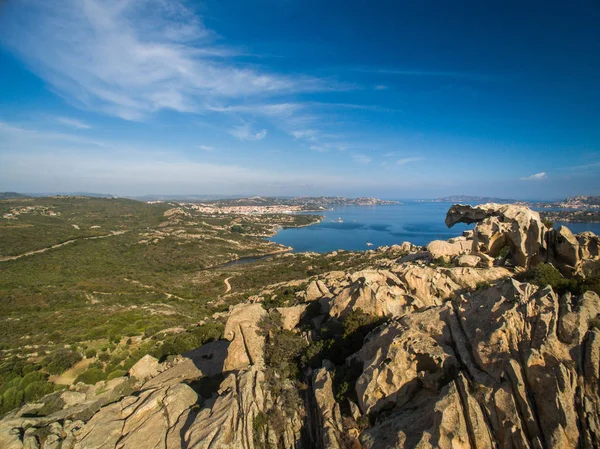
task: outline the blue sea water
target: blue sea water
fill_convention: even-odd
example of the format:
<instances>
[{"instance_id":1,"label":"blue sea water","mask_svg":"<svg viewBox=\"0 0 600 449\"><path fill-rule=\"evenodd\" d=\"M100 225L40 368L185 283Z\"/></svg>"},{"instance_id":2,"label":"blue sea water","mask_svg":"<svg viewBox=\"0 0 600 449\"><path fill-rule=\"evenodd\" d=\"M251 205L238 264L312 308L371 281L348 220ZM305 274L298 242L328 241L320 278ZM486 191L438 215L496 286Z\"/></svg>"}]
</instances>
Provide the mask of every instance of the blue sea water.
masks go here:
<instances>
[{"instance_id":1,"label":"blue sea water","mask_svg":"<svg viewBox=\"0 0 600 449\"><path fill-rule=\"evenodd\" d=\"M404 241L423 246L434 240L444 240L461 235L464 230L472 229L474 225L458 224L451 228L447 228L444 222L447 211L453 203L435 202L405 202L399 204L371 206L347 206L335 208L321 213L325 218L321 223L307 227L283 229L270 239L274 242L293 247L295 252L328 252L340 249L349 250L364 250L387 245L400 244ZM557 223L556 225L564 224L574 232L581 232L585 230L600 233L600 223ZM366 245L371 242L372 246Z\"/></svg>"}]
</instances>

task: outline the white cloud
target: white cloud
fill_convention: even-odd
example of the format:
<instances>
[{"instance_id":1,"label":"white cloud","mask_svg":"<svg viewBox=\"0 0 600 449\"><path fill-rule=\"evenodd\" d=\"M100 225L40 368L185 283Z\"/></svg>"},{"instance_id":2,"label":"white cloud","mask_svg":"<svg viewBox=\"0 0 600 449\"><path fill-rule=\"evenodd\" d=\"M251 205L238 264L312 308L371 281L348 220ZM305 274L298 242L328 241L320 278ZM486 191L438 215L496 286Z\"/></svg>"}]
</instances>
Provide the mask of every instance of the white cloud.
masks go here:
<instances>
[{"instance_id":1,"label":"white cloud","mask_svg":"<svg viewBox=\"0 0 600 449\"><path fill-rule=\"evenodd\" d=\"M314 188L313 195L325 189L347 184L342 175L333 175L313 169L304 171L295 168L289 171L273 170L261 165L254 167L223 163L205 163L185 155L173 148L168 149L147 147L140 148L124 144L80 139L76 136L35 130L0 122L0 190L30 192L93 191L125 195L140 195L150 193L176 194L181 193L226 193L237 194L251 191L260 194L286 193L297 194L298 189Z\"/></svg>"},{"instance_id":2,"label":"white cloud","mask_svg":"<svg viewBox=\"0 0 600 449\"><path fill-rule=\"evenodd\" d=\"M216 112L233 113L240 113L254 115L261 115L269 117L289 117L295 112L304 107L302 104L294 103L274 103L272 104L258 104L242 105L220 106L216 106L210 105L205 107L205 109Z\"/></svg>"},{"instance_id":3,"label":"white cloud","mask_svg":"<svg viewBox=\"0 0 600 449\"><path fill-rule=\"evenodd\" d=\"M91 126L84 122L80 120L66 117L58 117L57 116L56 121L64 125L79 129L89 129L92 127Z\"/></svg>"},{"instance_id":4,"label":"white cloud","mask_svg":"<svg viewBox=\"0 0 600 449\"><path fill-rule=\"evenodd\" d=\"M354 160L355 161L362 164L367 164L371 162L372 160L371 158L363 154L355 154L351 156Z\"/></svg>"},{"instance_id":5,"label":"white cloud","mask_svg":"<svg viewBox=\"0 0 600 449\"><path fill-rule=\"evenodd\" d=\"M290 131L290 133L295 139L299 139L316 140L317 136L319 132L313 129L302 129L298 130L294 130Z\"/></svg>"},{"instance_id":6,"label":"white cloud","mask_svg":"<svg viewBox=\"0 0 600 449\"><path fill-rule=\"evenodd\" d=\"M389 89L389 87L385 85L377 85L373 88L376 90L385 90Z\"/></svg>"},{"instance_id":7,"label":"white cloud","mask_svg":"<svg viewBox=\"0 0 600 449\"><path fill-rule=\"evenodd\" d=\"M201 111L204 104L220 98L233 98L332 89L314 77L286 76L238 66L231 57L234 52L214 44L215 37L194 13L185 7L183 0L58 0L50 2L19 2L5 6L0 24L3 31L0 38L23 58L54 90L79 107L100 111L129 120L137 120L163 108L183 112Z\"/></svg>"},{"instance_id":8,"label":"white cloud","mask_svg":"<svg viewBox=\"0 0 600 449\"><path fill-rule=\"evenodd\" d=\"M402 158L398 160L397 159L397 164L403 166L401 165L406 165L406 164L423 160L423 158L419 157L405 157L407 158Z\"/></svg>"},{"instance_id":9,"label":"white cloud","mask_svg":"<svg viewBox=\"0 0 600 449\"><path fill-rule=\"evenodd\" d=\"M199 145L198 148L204 151L208 152L212 152L216 151L216 148L214 146L204 145Z\"/></svg>"},{"instance_id":10,"label":"white cloud","mask_svg":"<svg viewBox=\"0 0 600 449\"><path fill-rule=\"evenodd\" d=\"M535 174L525 177L519 178L522 180L531 180L533 181L538 180L542 180L546 178L547 176L545 172L542 172Z\"/></svg>"},{"instance_id":11,"label":"white cloud","mask_svg":"<svg viewBox=\"0 0 600 449\"><path fill-rule=\"evenodd\" d=\"M229 130L228 133L242 141L256 141L261 140L265 138L267 134L267 130L263 129L259 131L254 131L249 123L245 123Z\"/></svg>"}]
</instances>

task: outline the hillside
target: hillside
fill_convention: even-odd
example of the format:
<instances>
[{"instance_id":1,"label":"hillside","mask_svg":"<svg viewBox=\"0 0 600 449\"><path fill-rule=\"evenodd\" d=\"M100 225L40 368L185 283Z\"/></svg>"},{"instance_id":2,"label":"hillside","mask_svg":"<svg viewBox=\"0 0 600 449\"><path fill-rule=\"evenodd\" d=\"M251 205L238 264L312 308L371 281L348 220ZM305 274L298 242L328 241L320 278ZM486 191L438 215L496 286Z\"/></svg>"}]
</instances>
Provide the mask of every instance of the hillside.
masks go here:
<instances>
[{"instance_id":1,"label":"hillside","mask_svg":"<svg viewBox=\"0 0 600 449\"><path fill-rule=\"evenodd\" d=\"M456 205L449 209L445 223L476 222L475 231L449 241L433 241L424 249L405 243L362 253L346 253L281 255L252 264L189 272L194 280L205 273L214 290L202 301L199 289L183 297L186 278L172 269L170 280L149 278L137 283L127 307L128 294L120 291L128 282L114 285L113 293L97 291L98 278L60 286L65 296L37 304L31 299L5 321L19 337L4 354L2 388L4 404L20 394L29 405L7 414L0 422L0 446L12 449L25 447L98 448L291 448L537 447L560 448L594 447L599 438L600 296L598 236L546 229L537 213L522 206L504 205L472 206ZM24 312L37 323L50 319L58 334L64 331L61 313L91 329L84 317L99 308L106 324L117 324L124 332L103 328L110 335L81 335L53 352L47 341L19 348L33 336L17 323ZM81 374L67 391L53 391L42 380L47 372L59 372L74 364ZM149 318L162 315L167 319L140 333ZM39 316L62 302L70 304L62 312ZM124 306L139 316L110 315ZM13 291L22 292L23 277L12 284ZM34 284L45 293L48 277Z\"/></svg>"},{"instance_id":2,"label":"hillside","mask_svg":"<svg viewBox=\"0 0 600 449\"><path fill-rule=\"evenodd\" d=\"M0 200L14 199L18 199L27 198L27 195L19 194L21 193L11 192L0 192Z\"/></svg>"}]
</instances>

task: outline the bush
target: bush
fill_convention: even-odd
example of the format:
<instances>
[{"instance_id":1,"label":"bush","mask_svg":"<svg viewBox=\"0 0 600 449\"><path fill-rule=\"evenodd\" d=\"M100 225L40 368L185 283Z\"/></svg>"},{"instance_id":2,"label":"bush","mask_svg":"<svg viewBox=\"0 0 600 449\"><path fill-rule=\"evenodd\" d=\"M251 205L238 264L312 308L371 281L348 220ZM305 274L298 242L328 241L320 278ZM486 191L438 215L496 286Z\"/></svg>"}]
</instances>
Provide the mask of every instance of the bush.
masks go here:
<instances>
[{"instance_id":1,"label":"bush","mask_svg":"<svg viewBox=\"0 0 600 449\"><path fill-rule=\"evenodd\" d=\"M94 348L90 348L85 351L85 357L88 358L92 358L96 356L97 354L97 350Z\"/></svg>"},{"instance_id":2,"label":"bush","mask_svg":"<svg viewBox=\"0 0 600 449\"><path fill-rule=\"evenodd\" d=\"M150 353L161 360L170 355L175 355L184 353L201 346L206 343L220 339L223 335L224 325L216 321L210 321L205 324L194 328L183 333L175 335L167 336L159 347Z\"/></svg>"},{"instance_id":3,"label":"bush","mask_svg":"<svg viewBox=\"0 0 600 449\"><path fill-rule=\"evenodd\" d=\"M543 218L542 217L542 222L547 229L553 229L554 225L554 222L550 220Z\"/></svg>"},{"instance_id":4,"label":"bush","mask_svg":"<svg viewBox=\"0 0 600 449\"><path fill-rule=\"evenodd\" d=\"M125 376L127 373L128 372L123 369L115 369L108 374L107 379L107 380L111 380L116 378Z\"/></svg>"},{"instance_id":5,"label":"bush","mask_svg":"<svg viewBox=\"0 0 600 449\"><path fill-rule=\"evenodd\" d=\"M30 383L25 387L24 392L24 402L31 402L53 392L54 390L54 385L44 380L45 381L37 381Z\"/></svg>"},{"instance_id":6,"label":"bush","mask_svg":"<svg viewBox=\"0 0 600 449\"><path fill-rule=\"evenodd\" d=\"M60 374L70 368L82 359L82 357L79 353L66 349L59 349L48 356L43 360L42 364L50 374Z\"/></svg>"},{"instance_id":7,"label":"bush","mask_svg":"<svg viewBox=\"0 0 600 449\"><path fill-rule=\"evenodd\" d=\"M234 225L231 227L231 231L235 233L244 233L244 228L240 225Z\"/></svg>"},{"instance_id":8,"label":"bush","mask_svg":"<svg viewBox=\"0 0 600 449\"><path fill-rule=\"evenodd\" d=\"M101 369L94 367L88 368L85 372L81 374L76 378L75 383L82 382L89 385L93 385L100 381L105 380L106 376L104 372Z\"/></svg>"},{"instance_id":9,"label":"bush","mask_svg":"<svg viewBox=\"0 0 600 449\"><path fill-rule=\"evenodd\" d=\"M584 279L580 277L566 278L553 266L549 264L542 263L515 277L522 282L528 282L543 288L547 285L550 285L554 291L561 295L568 292L578 296L589 290L594 291L600 295L600 275L592 276Z\"/></svg>"}]
</instances>

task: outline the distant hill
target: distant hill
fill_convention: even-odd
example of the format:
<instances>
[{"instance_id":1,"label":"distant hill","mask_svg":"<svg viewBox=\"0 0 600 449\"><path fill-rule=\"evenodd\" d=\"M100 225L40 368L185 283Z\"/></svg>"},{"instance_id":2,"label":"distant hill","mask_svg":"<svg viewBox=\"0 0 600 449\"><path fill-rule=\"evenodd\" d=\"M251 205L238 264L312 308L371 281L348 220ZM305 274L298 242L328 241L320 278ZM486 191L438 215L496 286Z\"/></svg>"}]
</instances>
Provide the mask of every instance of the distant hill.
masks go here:
<instances>
[{"instance_id":1,"label":"distant hill","mask_svg":"<svg viewBox=\"0 0 600 449\"><path fill-rule=\"evenodd\" d=\"M14 192L0 192L0 200L13 199L26 198L29 196Z\"/></svg>"},{"instance_id":2,"label":"distant hill","mask_svg":"<svg viewBox=\"0 0 600 449\"><path fill-rule=\"evenodd\" d=\"M513 203L516 201L512 199L503 199L499 198L478 196L462 195L455 195L431 200L426 200L424 201L439 202L470 202L493 203Z\"/></svg>"},{"instance_id":3,"label":"distant hill","mask_svg":"<svg viewBox=\"0 0 600 449\"><path fill-rule=\"evenodd\" d=\"M578 203L584 205L600 205L600 196L575 196L573 197L569 197L563 202L568 203Z\"/></svg>"}]
</instances>

